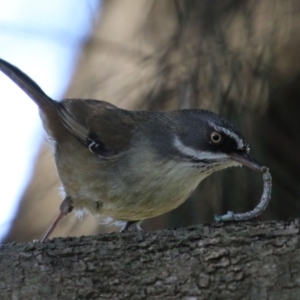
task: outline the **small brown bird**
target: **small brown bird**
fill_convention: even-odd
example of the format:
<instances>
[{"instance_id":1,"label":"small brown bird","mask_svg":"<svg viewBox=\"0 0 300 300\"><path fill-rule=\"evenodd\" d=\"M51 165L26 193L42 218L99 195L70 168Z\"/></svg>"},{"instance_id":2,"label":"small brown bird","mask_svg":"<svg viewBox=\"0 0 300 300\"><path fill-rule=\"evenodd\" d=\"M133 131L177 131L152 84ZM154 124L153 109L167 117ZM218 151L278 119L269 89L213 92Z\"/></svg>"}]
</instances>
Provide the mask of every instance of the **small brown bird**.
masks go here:
<instances>
[{"instance_id":1,"label":"small brown bird","mask_svg":"<svg viewBox=\"0 0 300 300\"><path fill-rule=\"evenodd\" d=\"M125 224L121 230L140 229L139 224L145 219L157 216L173 210L185 201L203 179L214 172L233 166L244 165L261 172L262 166L249 156L250 148L240 132L221 116L206 110L193 109L163 112L130 111L122 109L103 101L75 99L65 99L60 102L55 101L46 95L36 83L20 70L6 61L0 59L0 70L18 85L38 105L44 127L53 142L54 155L58 173L65 193L65 197L60 207L59 215L43 239L47 240L61 218L72 211L87 211L94 215L108 216Z\"/></svg>"}]
</instances>

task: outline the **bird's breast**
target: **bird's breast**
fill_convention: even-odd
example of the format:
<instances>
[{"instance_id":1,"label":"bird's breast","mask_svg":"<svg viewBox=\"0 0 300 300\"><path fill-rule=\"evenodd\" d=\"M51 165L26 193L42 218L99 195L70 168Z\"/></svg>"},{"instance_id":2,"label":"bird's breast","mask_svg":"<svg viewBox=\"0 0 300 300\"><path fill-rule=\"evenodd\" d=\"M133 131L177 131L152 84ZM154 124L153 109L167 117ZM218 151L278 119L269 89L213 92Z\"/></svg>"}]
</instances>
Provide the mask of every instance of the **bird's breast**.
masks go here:
<instances>
[{"instance_id":1,"label":"bird's breast","mask_svg":"<svg viewBox=\"0 0 300 300\"><path fill-rule=\"evenodd\" d=\"M193 168L189 165L180 163L172 160L151 160L149 157L137 162L124 159L113 161L100 161L95 155L95 160L86 161L73 158L68 152L68 156L63 159L58 159L57 163L60 176L67 195L71 197L75 210L86 210L95 215L99 214L110 217L117 220L141 220L157 216L173 210L185 201L194 190L202 179L204 179L208 174L199 172L198 168Z\"/></svg>"}]
</instances>

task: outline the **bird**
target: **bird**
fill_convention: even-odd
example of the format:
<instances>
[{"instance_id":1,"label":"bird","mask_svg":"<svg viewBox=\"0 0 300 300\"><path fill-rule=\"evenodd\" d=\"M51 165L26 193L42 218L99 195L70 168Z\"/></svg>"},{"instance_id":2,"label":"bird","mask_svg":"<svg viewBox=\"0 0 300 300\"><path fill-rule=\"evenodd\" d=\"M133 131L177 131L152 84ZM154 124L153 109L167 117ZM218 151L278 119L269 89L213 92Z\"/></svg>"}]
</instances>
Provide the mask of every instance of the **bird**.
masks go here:
<instances>
[{"instance_id":1,"label":"bird","mask_svg":"<svg viewBox=\"0 0 300 300\"><path fill-rule=\"evenodd\" d=\"M64 196L57 217L41 241L46 241L62 218L74 210L78 212L87 212L93 215L108 217L123 224L120 231L141 230L141 222L146 219L161 215L173 210L186 201L202 180L211 174L229 167L246 166L260 172L262 167L250 154L250 147L241 133L228 121L220 115L204 109L186 109L171 111L134 111L122 109L108 102L91 99L64 99L60 101L53 100L39 87L37 83L17 67L0 58L0 70L25 92L38 106L43 126L50 139L58 175L62 185Z\"/></svg>"}]
</instances>

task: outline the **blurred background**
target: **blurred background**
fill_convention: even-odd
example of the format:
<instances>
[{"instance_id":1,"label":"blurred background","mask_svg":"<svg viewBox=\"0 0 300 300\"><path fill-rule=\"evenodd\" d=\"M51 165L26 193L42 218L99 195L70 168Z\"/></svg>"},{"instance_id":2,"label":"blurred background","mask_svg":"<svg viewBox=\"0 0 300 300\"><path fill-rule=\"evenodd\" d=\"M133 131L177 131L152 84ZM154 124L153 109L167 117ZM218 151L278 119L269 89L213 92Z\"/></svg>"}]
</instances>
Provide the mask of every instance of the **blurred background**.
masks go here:
<instances>
[{"instance_id":1,"label":"blurred background","mask_svg":"<svg viewBox=\"0 0 300 300\"><path fill-rule=\"evenodd\" d=\"M8 1L0 0L0 57L16 65L33 78L50 97L57 99L68 98L91 98L105 100L123 108L141 110L168 110L184 108L205 108L221 114L234 123L243 132L250 144L252 156L270 168L273 178L272 202L260 219L286 219L300 216L300 187L298 183L300 169L299 100L300 2L295 0L280 1L276 0L224 0L220 1L200 0L146 0L62 1L14 0ZM61 200L59 193L59 183L50 149L47 144L36 106L20 89L0 73L1 106L1 168L0 234L2 242L25 241L41 238L58 213ZM262 191L262 175L249 170L237 168L222 171L205 179L187 202L171 213L145 221L143 227L150 230L213 222L213 216L227 211L242 212L252 209L259 201ZM100 225L97 219L87 215L80 221L73 213L64 218L52 236L72 236L110 231L115 228Z\"/></svg>"}]
</instances>

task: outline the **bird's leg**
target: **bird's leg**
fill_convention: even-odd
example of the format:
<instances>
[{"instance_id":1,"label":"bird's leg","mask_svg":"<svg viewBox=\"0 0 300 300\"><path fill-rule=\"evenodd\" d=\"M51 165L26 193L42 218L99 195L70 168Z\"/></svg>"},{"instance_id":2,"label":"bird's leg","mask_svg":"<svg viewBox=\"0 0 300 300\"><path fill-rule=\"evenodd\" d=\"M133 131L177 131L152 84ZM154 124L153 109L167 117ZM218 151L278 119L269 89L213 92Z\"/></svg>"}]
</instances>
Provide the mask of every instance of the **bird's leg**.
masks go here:
<instances>
[{"instance_id":1,"label":"bird's leg","mask_svg":"<svg viewBox=\"0 0 300 300\"><path fill-rule=\"evenodd\" d=\"M142 227L141 229L140 225L142 221L127 221L123 227L120 231L120 232L131 231L142 231Z\"/></svg>"},{"instance_id":2,"label":"bird's leg","mask_svg":"<svg viewBox=\"0 0 300 300\"><path fill-rule=\"evenodd\" d=\"M42 242L43 242L47 241L49 237L56 227L57 225L63 217L70 213L73 209L72 201L70 197L66 197L63 201L60 206L60 212L59 214L41 241Z\"/></svg>"}]
</instances>

